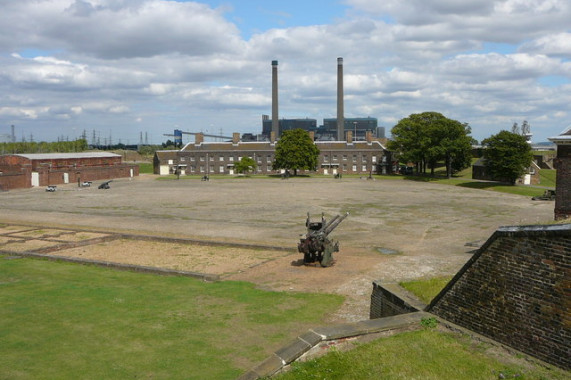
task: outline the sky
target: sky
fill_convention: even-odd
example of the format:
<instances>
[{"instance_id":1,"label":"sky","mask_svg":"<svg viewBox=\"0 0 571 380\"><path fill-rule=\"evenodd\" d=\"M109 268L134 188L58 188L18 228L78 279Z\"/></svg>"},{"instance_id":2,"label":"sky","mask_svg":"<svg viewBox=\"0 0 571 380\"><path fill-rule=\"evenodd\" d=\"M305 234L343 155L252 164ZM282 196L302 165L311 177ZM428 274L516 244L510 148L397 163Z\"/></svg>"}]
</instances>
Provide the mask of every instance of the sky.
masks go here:
<instances>
[{"instance_id":1,"label":"sky","mask_svg":"<svg viewBox=\"0 0 571 380\"><path fill-rule=\"evenodd\" d=\"M470 125L473 137L479 141L527 120L535 142L543 142L571 126L571 2L567 0L290 0L286 1L242 0L167 1L163 0L0 0L0 141L14 129L17 140L51 141L79 138L84 132L90 142L136 144L141 141L157 144L166 141L175 129L229 136L234 132L261 133L263 114L271 114L271 60L279 60L279 118L315 118L320 125L324 118L336 118L337 57L344 58L344 117L375 117L388 133L397 122L411 114L432 111Z\"/></svg>"}]
</instances>

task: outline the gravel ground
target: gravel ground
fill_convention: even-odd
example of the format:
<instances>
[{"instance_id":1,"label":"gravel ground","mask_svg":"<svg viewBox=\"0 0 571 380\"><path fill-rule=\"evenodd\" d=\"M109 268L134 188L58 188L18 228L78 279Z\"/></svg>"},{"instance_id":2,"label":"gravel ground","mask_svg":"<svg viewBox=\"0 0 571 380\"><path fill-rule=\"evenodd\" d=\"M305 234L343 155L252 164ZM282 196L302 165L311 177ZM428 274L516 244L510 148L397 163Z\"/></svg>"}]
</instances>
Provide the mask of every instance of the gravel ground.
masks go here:
<instances>
[{"instance_id":1,"label":"gravel ground","mask_svg":"<svg viewBox=\"0 0 571 380\"><path fill-rule=\"evenodd\" d=\"M500 226L542 223L553 219L553 202L533 202L527 197L420 182L381 179L372 181L355 178L291 178L287 180L260 178L214 179L208 182L192 179L158 181L154 175L142 175L138 178L114 180L109 190L99 190L96 183L90 188L79 188L75 185L58 186L58 191L50 193L41 188L20 190L0 193L0 222L15 224L32 224L48 228L71 228L105 232L126 232L144 235L166 236L291 247L292 251L275 254L218 252L220 259L199 259L206 253L178 252L176 247L169 248L182 264L176 262L167 265L193 265L206 273L223 273L225 279L251 281L266 289L292 291L330 292L348 296L345 305L329 319L336 322L367 319L372 280L397 281L440 275L452 275L469 259L473 248L464 245L469 242L484 241ZM317 219L323 212L328 219L339 213L350 212L349 216L330 236L340 242L340 252L335 255L337 262L332 268L319 268L300 265L301 254L296 252L297 240L305 231L304 223L308 212ZM107 251L135 264L140 263L142 256L157 255L162 250L138 242L131 244L126 243ZM93 248L81 253L95 257L97 250Z\"/></svg>"}]
</instances>

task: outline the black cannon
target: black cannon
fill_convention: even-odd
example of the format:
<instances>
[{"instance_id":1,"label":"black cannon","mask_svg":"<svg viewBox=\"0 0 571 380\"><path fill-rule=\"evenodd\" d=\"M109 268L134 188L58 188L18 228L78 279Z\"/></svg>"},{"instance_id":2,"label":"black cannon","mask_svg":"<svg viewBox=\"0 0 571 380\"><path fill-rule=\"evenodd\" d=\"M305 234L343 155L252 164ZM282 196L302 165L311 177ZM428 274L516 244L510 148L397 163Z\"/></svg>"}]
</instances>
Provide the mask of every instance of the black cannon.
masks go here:
<instances>
[{"instance_id":1,"label":"black cannon","mask_svg":"<svg viewBox=\"0 0 571 380\"><path fill-rule=\"evenodd\" d=\"M339 246L338 242L332 242L327 236L349 215L348 211L344 216L337 215L328 223L323 215L320 222L312 222L308 213L306 224L307 230L305 237L301 238L298 244L298 251L304 254L303 264L313 264L317 262L323 267L327 267L334 264L334 260L332 254L339 251Z\"/></svg>"},{"instance_id":2,"label":"black cannon","mask_svg":"<svg viewBox=\"0 0 571 380\"><path fill-rule=\"evenodd\" d=\"M107 181L103 183L98 186L98 189L110 189L109 183L113 181L112 180L108 180L110 181Z\"/></svg>"}]
</instances>

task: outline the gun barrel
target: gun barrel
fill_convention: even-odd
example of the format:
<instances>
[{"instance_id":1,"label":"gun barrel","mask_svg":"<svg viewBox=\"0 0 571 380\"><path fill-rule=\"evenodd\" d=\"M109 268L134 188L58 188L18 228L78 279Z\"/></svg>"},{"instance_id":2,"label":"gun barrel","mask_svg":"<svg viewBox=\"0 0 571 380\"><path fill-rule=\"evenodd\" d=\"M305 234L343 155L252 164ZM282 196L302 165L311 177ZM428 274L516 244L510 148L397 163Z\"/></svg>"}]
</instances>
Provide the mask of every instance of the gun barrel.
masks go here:
<instances>
[{"instance_id":1,"label":"gun barrel","mask_svg":"<svg viewBox=\"0 0 571 380\"><path fill-rule=\"evenodd\" d=\"M332 220L322 231L326 234L324 235L329 235L345 218L349 215L349 211L346 214L342 216L338 215L332 219Z\"/></svg>"}]
</instances>

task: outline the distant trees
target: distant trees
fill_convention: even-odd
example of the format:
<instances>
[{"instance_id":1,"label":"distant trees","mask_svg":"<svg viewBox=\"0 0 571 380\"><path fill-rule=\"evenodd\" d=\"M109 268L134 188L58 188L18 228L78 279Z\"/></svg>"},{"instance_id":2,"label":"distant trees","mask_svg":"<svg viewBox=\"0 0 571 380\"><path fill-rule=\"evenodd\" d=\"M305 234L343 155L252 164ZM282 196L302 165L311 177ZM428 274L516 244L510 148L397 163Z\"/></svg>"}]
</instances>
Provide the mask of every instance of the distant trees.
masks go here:
<instances>
[{"instance_id":1,"label":"distant trees","mask_svg":"<svg viewBox=\"0 0 571 380\"><path fill-rule=\"evenodd\" d=\"M453 173L469 167L471 160L471 145L473 141L470 135L471 130L468 124L447 118L438 112L425 112L420 114L412 114L408 117L400 120L391 130L393 138L388 144L388 148L398 154L402 161L412 162L416 165L417 173L426 173L427 166L431 171L432 176L438 162L444 161L449 179Z\"/></svg>"},{"instance_id":2,"label":"distant trees","mask_svg":"<svg viewBox=\"0 0 571 380\"><path fill-rule=\"evenodd\" d=\"M84 139L79 139L72 141L42 142L28 142L24 141L20 142L0 143L0 154L12 154L35 153L59 153L82 152L88 149L88 142Z\"/></svg>"},{"instance_id":3,"label":"distant trees","mask_svg":"<svg viewBox=\"0 0 571 380\"><path fill-rule=\"evenodd\" d=\"M484 162L486 169L492 178L502 179L514 184L519 177L526 173L533 160L533 155L530 144L527 141L526 137L520 134L506 131L500 131L499 133L488 138L482 141Z\"/></svg>"},{"instance_id":4,"label":"distant trees","mask_svg":"<svg viewBox=\"0 0 571 380\"><path fill-rule=\"evenodd\" d=\"M298 170L315 170L317 166L320 152L318 148L312 140L307 131L301 129L285 130L276 145L275 152L275 159L273 165L273 169L282 169L293 170L296 176Z\"/></svg>"},{"instance_id":5,"label":"distant trees","mask_svg":"<svg viewBox=\"0 0 571 380\"><path fill-rule=\"evenodd\" d=\"M257 164L253 158L249 157L242 157L241 160L236 163L234 167L237 172L242 174L246 174L250 172L255 170L257 166Z\"/></svg>"}]
</instances>

